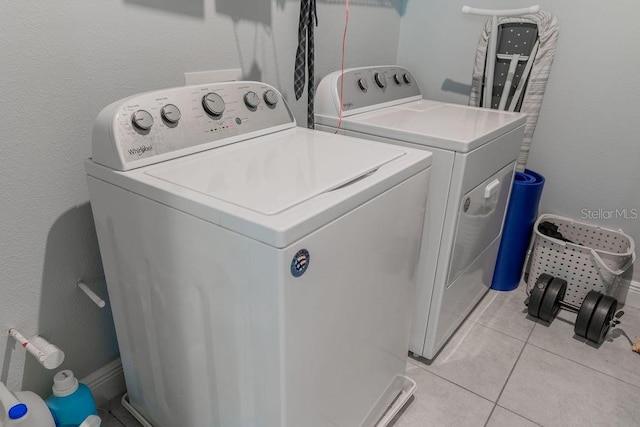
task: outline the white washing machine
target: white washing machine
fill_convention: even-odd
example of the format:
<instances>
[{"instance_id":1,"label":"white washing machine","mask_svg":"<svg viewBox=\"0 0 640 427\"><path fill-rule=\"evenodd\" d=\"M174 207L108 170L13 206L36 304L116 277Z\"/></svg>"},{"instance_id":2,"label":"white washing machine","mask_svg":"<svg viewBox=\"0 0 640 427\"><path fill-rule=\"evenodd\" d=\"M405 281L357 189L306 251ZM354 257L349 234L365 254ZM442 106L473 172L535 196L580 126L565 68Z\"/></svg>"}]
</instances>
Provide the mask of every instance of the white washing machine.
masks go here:
<instances>
[{"instance_id":1,"label":"white washing machine","mask_svg":"<svg viewBox=\"0 0 640 427\"><path fill-rule=\"evenodd\" d=\"M134 411L154 425L171 427L306 426L373 426L394 400L404 400L411 391L411 382L404 377L417 265L430 171L431 153L298 128L286 103L274 88L258 82L231 82L169 89L137 95L111 104L98 115L93 129L92 158L85 163L88 185L130 402Z\"/></svg>"},{"instance_id":2,"label":"white washing machine","mask_svg":"<svg viewBox=\"0 0 640 427\"><path fill-rule=\"evenodd\" d=\"M399 146L426 149L433 153L432 173L419 268L416 304L409 348L415 354L431 360L490 287L500 240L503 222L517 156L523 139L525 115L437 102L424 99L411 73L399 66L380 66L345 70L342 101L343 109L342 120L339 119L340 107L341 72L332 73L323 79L318 87L316 101L316 117L317 129L344 134L385 142Z\"/></svg>"}]
</instances>

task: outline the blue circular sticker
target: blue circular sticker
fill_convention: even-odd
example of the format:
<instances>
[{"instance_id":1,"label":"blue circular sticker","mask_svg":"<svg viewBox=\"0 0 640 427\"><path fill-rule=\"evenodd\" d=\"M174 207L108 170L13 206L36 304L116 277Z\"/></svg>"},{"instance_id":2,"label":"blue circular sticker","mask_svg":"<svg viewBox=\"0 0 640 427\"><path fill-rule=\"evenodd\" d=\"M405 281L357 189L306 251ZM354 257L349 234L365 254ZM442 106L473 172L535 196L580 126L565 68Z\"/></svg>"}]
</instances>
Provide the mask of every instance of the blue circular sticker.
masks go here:
<instances>
[{"instance_id":1,"label":"blue circular sticker","mask_svg":"<svg viewBox=\"0 0 640 427\"><path fill-rule=\"evenodd\" d=\"M300 249L295 255L292 260L290 269L291 273L294 277L299 277L303 275L306 271L309 265L310 261L310 255L307 249Z\"/></svg>"}]
</instances>

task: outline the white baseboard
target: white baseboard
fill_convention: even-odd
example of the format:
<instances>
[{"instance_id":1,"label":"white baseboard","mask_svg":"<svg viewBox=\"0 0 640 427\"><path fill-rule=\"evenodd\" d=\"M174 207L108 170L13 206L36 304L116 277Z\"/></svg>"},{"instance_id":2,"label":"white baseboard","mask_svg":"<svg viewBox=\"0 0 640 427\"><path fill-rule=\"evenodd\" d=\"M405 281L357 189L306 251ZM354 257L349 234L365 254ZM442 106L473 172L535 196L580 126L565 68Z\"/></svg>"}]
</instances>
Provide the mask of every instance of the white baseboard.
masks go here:
<instances>
[{"instance_id":1,"label":"white baseboard","mask_svg":"<svg viewBox=\"0 0 640 427\"><path fill-rule=\"evenodd\" d=\"M80 381L88 386L91 390L97 406L101 406L110 400L125 392L126 388L121 360L122 359L118 358L82 379Z\"/></svg>"},{"instance_id":2,"label":"white baseboard","mask_svg":"<svg viewBox=\"0 0 640 427\"><path fill-rule=\"evenodd\" d=\"M626 299L625 305L635 308L640 309L640 282L635 281L631 281Z\"/></svg>"}]
</instances>

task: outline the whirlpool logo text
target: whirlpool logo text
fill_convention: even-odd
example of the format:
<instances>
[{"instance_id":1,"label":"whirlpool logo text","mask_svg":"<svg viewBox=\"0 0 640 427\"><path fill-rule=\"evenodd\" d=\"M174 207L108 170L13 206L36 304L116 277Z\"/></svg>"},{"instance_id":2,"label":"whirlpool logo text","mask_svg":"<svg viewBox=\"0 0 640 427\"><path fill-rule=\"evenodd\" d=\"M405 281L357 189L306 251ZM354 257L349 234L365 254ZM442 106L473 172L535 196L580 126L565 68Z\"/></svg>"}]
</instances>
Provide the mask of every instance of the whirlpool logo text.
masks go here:
<instances>
[{"instance_id":1,"label":"whirlpool logo text","mask_svg":"<svg viewBox=\"0 0 640 427\"><path fill-rule=\"evenodd\" d=\"M128 151L130 155L134 155L137 154L138 156L142 156L145 152L150 151L154 148L150 145L149 146L145 146L133 148L129 149Z\"/></svg>"}]
</instances>

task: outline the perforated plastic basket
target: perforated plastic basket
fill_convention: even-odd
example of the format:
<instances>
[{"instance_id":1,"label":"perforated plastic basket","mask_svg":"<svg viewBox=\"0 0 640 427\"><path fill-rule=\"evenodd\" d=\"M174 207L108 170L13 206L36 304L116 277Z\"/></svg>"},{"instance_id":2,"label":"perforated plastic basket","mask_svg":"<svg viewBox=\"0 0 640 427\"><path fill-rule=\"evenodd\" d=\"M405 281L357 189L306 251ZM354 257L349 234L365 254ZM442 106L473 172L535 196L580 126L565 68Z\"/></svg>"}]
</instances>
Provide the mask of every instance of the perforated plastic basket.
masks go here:
<instances>
[{"instance_id":1,"label":"perforated plastic basket","mask_svg":"<svg viewBox=\"0 0 640 427\"><path fill-rule=\"evenodd\" d=\"M596 290L608 295L614 295L622 274L635 262L635 247L633 239L623 232L575 221L571 219L549 214L539 216L534 226L535 238L529 264L529 272L527 282L527 292L530 293L539 275L545 273L567 280L567 290L564 301L579 307L589 290ZM544 235L538 229L540 223L545 221L555 224L562 236L574 243L567 242Z\"/></svg>"}]
</instances>

